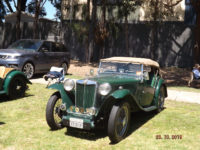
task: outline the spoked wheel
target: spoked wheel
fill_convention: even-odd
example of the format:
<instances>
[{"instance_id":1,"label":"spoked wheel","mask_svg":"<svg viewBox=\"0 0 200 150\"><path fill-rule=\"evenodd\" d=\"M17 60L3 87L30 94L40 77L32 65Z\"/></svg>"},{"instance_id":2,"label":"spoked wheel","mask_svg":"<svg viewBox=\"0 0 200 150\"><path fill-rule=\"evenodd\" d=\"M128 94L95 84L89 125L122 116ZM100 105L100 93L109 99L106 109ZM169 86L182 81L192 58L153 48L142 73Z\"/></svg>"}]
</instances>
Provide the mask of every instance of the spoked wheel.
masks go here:
<instances>
[{"instance_id":1,"label":"spoked wheel","mask_svg":"<svg viewBox=\"0 0 200 150\"><path fill-rule=\"evenodd\" d=\"M130 106L128 102L123 102L118 105L114 105L112 108L109 118L108 123L108 133L109 139L110 139L112 143L116 143L120 141L124 138L126 137L128 129L129 129L130 119Z\"/></svg>"},{"instance_id":2,"label":"spoked wheel","mask_svg":"<svg viewBox=\"0 0 200 150\"><path fill-rule=\"evenodd\" d=\"M26 82L24 77L20 76L15 76L11 81L9 86L9 90L8 94L9 92L9 97L12 99L18 98L24 96L26 88Z\"/></svg>"},{"instance_id":3,"label":"spoked wheel","mask_svg":"<svg viewBox=\"0 0 200 150\"><path fill-rule=\"evenodd\" d=\"M34 74L34 68L33 64L30 63L26 63L23 67L22 72L24 72L24 73L28 79L32 78Z\"/></svg>"},{"instance_id":4,"label":"spoked wheel","mask_svg":"<svg viewBox=\"0 0 200 150\"><path fill-rule=\"evenodd\" d=\"M60 108L61 104L62 106L62 100L59 96L55 95L54 95L52 96L51 96L47 104L46 111L46 120L49 126L52 130L55 130L63 128L62 125L61 120L62 122L62 116L63 114L61 109Z\"/></svg>"},{"instance_id":5,"label":"spoked wheel","mask_svg":"<svg viewBox=\"0 0 200 150\"><path fill-rule=\"evenodd\" d=\"M64 74L66 74L68 69L68 67L67 62L66 64L65 62L61 64L61 66L64 70Z\"/></svg>"},{"instance_id":6,"label":"spoked wheel","mask_svg":"<svg viewBox=\"0 0 200 150\"><path fill-rule=\"evenodd\" d=\"M157 107L158 105L157 110L158 114L160 112L164 109L164 104L165 98L164 93L164 89L163 85L160 89L160 90L158 98L158 102Z\"/></svg>"}]
</instances>

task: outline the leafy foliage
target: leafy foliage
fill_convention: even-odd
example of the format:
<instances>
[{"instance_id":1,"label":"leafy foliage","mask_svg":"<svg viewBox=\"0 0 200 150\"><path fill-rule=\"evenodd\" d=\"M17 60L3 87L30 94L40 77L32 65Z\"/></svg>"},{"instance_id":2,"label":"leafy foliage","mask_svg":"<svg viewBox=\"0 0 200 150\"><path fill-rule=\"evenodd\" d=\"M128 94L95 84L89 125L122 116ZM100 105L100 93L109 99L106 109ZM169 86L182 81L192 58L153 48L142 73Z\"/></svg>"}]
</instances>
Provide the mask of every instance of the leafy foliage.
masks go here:
<instances>
[{"instance_id":1,"label":"leafy foliage","mask_svg":"<svg viewBox=\"0 0 200 150\"><path fill-rule=\"evenodd\" d=\"M36 2L37 1L33 0L29 2L27 7L27 11L32 14L35 14L36 6ZM44 7L42 7L40 11L39 16L41 16L42 17L47 15L47 13Z\"/></svg>"}]
</instances>

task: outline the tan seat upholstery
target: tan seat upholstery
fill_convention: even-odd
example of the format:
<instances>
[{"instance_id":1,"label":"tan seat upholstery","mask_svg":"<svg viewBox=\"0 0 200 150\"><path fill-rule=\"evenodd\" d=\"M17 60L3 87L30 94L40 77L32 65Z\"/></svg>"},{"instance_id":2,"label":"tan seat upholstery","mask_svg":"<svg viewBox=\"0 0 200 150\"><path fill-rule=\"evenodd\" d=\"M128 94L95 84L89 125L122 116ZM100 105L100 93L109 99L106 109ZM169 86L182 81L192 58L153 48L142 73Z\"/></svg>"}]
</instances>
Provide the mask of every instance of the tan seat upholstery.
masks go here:
<instances>
[{"instance_id":1,"label":"tan seat upholstery","mask_svg":"<svg viewBox=\"0 0 200 150\"><path fill-rule=\"evenodd\" d=\"M15 68L7 68L3 66L0 66L0 78L5 78L8 73L14 69Z\"/></svg>"}]
</instances>

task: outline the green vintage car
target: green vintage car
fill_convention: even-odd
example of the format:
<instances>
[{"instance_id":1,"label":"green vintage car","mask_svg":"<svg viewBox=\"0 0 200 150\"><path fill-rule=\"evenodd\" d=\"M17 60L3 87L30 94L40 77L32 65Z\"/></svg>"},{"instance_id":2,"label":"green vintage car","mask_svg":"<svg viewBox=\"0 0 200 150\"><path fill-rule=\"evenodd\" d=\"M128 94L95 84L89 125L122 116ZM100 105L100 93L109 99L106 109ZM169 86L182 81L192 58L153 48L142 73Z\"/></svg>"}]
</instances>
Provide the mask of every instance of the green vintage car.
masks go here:
<instances>
[{"instance_id":1,"label":"green vintage car","mask_svg":"<svg viewBox=\"0 0 200 150\"><path fill-rule=\"evenodd\" d=\"M32 83L27 79L27 78L23 72L16 70L15 69L2 66L0 66L0 95L6 95L11 99L15 99L21 97L23 97L27 88L27 83L30 84Z\"/></svg>"},{"instance_id":2,"label":"green vintage car","mask_svg":"<svg viewBox=\"0 0 200 150\"><path fill-rule=\"evenodd\" d=\"M130 125L131 112L139 111L141 110L147 112L155 110L155 111L160 112L164 106L164 101L167 96L167 89L163 79L162 78L159 71L159 64L151 59L127 57L113 57L105 59L101 59L97 75L85 78L85 79L75 81L71 79L67 79L62 83L51 84L48 88L58 90L50 98L47 104L46 111L46 119L49 126L52 130L59 129L63 127L74 128L86 130L90 130L104 126L107 130L108 135L112 143L116 143L125 138Z\"/></svg>"}]
</instances>

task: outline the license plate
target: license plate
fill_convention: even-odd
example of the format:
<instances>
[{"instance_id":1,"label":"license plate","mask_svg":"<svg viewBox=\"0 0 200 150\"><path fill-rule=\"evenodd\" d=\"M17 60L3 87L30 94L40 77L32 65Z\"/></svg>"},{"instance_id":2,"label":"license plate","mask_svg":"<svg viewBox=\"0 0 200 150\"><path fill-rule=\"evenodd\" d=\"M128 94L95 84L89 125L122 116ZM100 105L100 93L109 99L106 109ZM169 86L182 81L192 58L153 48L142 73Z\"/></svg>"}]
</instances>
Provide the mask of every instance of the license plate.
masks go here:
<instances>
[{"instance_id":1,"label":"license plate","mask_svg":"<svg viewBox=\"0 0 200 150\"><path fill-rule=\"evenodd\" d=\"M75 118L70 118L69 121L70 128L71 127L83 129L83 121L84 120Z\"/></svg>"}]
</instances>

